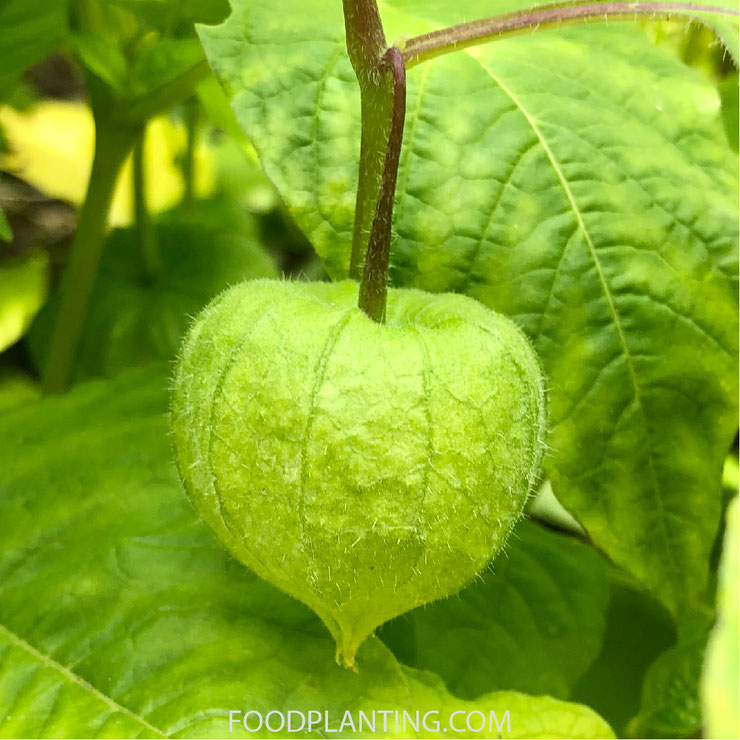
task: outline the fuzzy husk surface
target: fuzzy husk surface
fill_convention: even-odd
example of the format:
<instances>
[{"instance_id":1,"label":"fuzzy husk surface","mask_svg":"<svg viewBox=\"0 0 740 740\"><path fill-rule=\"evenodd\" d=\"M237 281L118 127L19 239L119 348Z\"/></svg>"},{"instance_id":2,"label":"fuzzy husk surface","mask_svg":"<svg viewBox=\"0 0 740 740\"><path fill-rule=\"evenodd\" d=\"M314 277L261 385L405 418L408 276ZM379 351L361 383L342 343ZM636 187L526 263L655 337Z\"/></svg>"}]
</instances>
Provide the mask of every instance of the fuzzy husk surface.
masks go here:
<instances>
[{"instance_id":1,"label":"fuzzy husk surface","mask_svg":"<svg viewBox=\"0 0 740 740\"><path fill-rule=\"evenodd\" d=\"M457 592L481 571L503 547L537 478L543 452L546 418L543 381L537 357L523 333L508 319L461 295L433 295L414 290L389 290L386 323L376 324L357 308L358 285L351 281L330 284L257 280L240 283L219 296L197 317L183 345L172 385L171 423L178 466L187 494L197 511L233 555L267 581L307 604L321 617L337 643L337 660L352 668L357 648L380 624L415 607Z\"/></svg>"}]
</instances>

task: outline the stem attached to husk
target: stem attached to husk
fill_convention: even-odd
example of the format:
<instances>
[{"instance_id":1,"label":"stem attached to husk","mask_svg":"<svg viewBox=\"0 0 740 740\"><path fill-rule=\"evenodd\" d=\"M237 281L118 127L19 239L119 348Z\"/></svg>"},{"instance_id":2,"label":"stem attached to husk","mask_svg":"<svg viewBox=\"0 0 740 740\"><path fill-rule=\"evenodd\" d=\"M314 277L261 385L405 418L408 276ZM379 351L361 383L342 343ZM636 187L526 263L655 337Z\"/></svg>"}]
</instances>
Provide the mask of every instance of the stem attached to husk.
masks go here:
<instances>
[{"instance_id":1,"label":"stem attached to husk","mask_svg":"<svg viewBox=\"0 0 740 740\"><path fill-rule=\"evenodd\" d=\"M382 322L385 313L393 203L404 123L406 95L405 70L400 52L396 47L388 48L375 0L343 0L348 53L359 82L361 98L362 132L358 186L352 247L349 271L351 277L361 281L359 307L375 320Z\"/></svg>"},{"instance_id":2,"label":"stem attached to husk","mask_svg":"<svg viewBox=\"0 0 740 740\"><path fill-rule=\"evenodd\" d=\"M392 86L392 105L390 127L379 193L371 229L360 289L358 305L369 317L378 322L384 322L387 296L393 208L405 117L406 101L406 80L404 63L399 48L391 47L384 55L381 66L384 75L389 75Z\"/></svg>"},{"instance_id":3,"label":"stem attached to husk","mask_svg":"<svg viewBox=\"0 0 740 740\"><path fill-rule=\"evenodd\" d=\"M376 0L343 0L348 52L360 86L362 132L358 187L349 271L350 277L361 281L359 307L373 320L383 323L386 303L393 207L405 112L406 90L405 71L416 64L443 54L529 30L579 22L591 22L616 18L633 18L640 14L669 18L678 14L713 14L738 15L735 11L696 4L578 0L574 2L543 5L512 13L489 17L434 31L388 48Z\"/></svg>"},{"instance_id":4,"label":"stem attached to husk","mask_svg":"<svg viewBox=\"0 0 740 740\"><path fill-rule=\"evenodd\" d=\"M382 170L387 143L388 100L391 92L387 89L387 76L379 74L380 63L387 49L385 36L375 0L343 0L348 55L358 80L361 98L361 117L362 125L358 183L352 245L349 270L350 277L360 280L382 177Z\"/></svg>"}]
</instances>

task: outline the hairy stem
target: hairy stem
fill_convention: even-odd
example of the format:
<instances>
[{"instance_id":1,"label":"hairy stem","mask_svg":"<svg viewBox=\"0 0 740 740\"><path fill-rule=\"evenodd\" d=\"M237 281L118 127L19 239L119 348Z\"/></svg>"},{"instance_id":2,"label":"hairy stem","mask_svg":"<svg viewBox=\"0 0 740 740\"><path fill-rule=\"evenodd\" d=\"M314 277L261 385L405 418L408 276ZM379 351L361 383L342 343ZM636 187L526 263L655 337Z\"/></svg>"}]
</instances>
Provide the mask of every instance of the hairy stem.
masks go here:
<instances>
[{"instance_id":1,"label":"hairy stem","mask_svg":"<svg viewBox=\"0 0 740 740\"><path fill-rule=\"evenodd\" d=\"M350 60L362 86L364 78L373 74L387 48L385 34L375 0L343 0L343 5L348 52Z\"/></svg>"},{"instance_id":2,"label":"hairy stem","mask_svg":"<svg viewBox=\"0 0 740 740\"><path fill-rule=\"evenodd\" d=\"M385 36L375 0L343 0L348 53L360 86L362 127L358 185L349 274L353 278L359 281L369 240L381 182L387 144L392 92L392 84L388 74L382 74L380 69L381 61L387 49Z\"/></svg>"},{"instance_id":3,"label":"hairy stem","mask_svg":"<svg viewBox=\"0 0 740 740\"><path fill-rule=\"evenodd\" d=\"M96 116L96 137L94 158L85 201L82 207L61 286L61 298L55 326L51 338L42 382L45 393L58 393L64 391L69 384L90 297L95 279L107 226L107 218L116 183L123 163L139 132L138 127L122 125L119 121L100 120L105 116Z\"/></svg>"},{"instance_id":4,"label":"hairy stem","mask_svg":"<svg viewBox=\"0 0 740 740\"><path fill-rule=\"evenodd\" d=\"M406 97L406 83L404 62L398 47L387 48L384 31L375 0L343 0L348 53L360 85L362 131L359 176L349 274L354 279L361 279L358 306L373 320L383 322L385 317L393 207L405 115Z\"/></svg>"},{"instance_id":5,"label":"hairy stem","mask_svg":"<svg viewBox=\"0 0 740 740\"><path fill-rule=\"evenodd\" d=\"M145 148L146 142L146 130L144 129L134 142L132 155L133 163L133 192L135 224L142 262L143 273L146 280L151 282L158 276L161 270L161 261L159 253L156 234L147 205Z\"/></svg>"},{"instance_id":6,"label":"hairy stem","mask_svg":"<svg viewBox=\"0 0 740 740\"><path fill-rule=\"evenodd\" d=\"M500 15L469 22L425 34L411 39L400 45L404 62L407 69L423 61L464 48L485 43L494 39L544 27L582 22L596 22L610 19L631 19L640 14L646 14L658 19L694 13L711 13L729 15L739 15L734 11L729 11L718 7L676 3L634 2L587 2L543 5L523 11Z\"/></svg>"},{"instance_id":7,"label":"hairy stem","mask_svg":"<svg viewBox=\"0 0 740 740\"><path fill-rule=\"evenodd\" d=\"M378 197L373 218L360 289L358 306L373 320L383 322L385 318L392 224L393 205L395 193L405 117L406 101L406 80L404 63L400 51L395 47L391 47L384 56L381 65L382 73L390 78L392 89L392 105L386 149Z\"/></svg>"},{"instance_id":8,"label":"hairy stem","mask_svg":"<svg viewBox=\"0 0 740 740\"><path fill-rule=\"evenodd\" d=\"M350 277L356 280L361 278L363 265L368 245L381 184L388 138L392 89L392 83L388 74L377 73L375 83L361 92L361 113L362 127L358 182L349 273Z\"/></svg>"}]
</instances>

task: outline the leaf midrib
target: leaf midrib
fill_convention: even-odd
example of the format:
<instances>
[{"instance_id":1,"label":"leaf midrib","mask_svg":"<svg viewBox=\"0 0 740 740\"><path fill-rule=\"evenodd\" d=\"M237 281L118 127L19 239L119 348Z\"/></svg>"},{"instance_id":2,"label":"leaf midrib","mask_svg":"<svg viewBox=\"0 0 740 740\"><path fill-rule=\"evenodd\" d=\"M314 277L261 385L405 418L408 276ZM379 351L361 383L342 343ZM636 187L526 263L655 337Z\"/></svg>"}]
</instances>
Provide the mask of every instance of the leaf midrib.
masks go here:
<instances>
[{"instance_id":1,"label":"leaf midrib","mask_svg":"<svg viewBox=\"0 0 740 740\"><path fill-rule=\"evenodd\" d=\"M651 436L643 403L641 391L626 338L613 296L609 287L594 244L570 185L558 161L534 118L516 95L474 55L473 50L467 49L463 51L477 63L484 72L511 100L521 112L539 141L556 175L567 198L594 264L625 361L633 390L633 399L636 403L643 421L643 426L649 441ZM665 510L657 477L651 444L647 444L647 452L652 488L659 511L660 531L665 544L664 551L670 560L673 570L677 571L678 567L667 528Z\"/></svg>"},{"instance_id":2,"label":"leaf midrib","mask_svg":"<svg viewBox=\"0 0 740 740\"><path fill-rule=\"evenodd\" d=\"M17 634L0 623L0 635L5 637L11 644L27 653L46 667L58 672L66 680L80 687L114 710L141 724L153 736L164 738L168 736L164 732L148 722L143 718L106 695L83 678L48 655L40 651Z\"/></svg>"}]
</instances>

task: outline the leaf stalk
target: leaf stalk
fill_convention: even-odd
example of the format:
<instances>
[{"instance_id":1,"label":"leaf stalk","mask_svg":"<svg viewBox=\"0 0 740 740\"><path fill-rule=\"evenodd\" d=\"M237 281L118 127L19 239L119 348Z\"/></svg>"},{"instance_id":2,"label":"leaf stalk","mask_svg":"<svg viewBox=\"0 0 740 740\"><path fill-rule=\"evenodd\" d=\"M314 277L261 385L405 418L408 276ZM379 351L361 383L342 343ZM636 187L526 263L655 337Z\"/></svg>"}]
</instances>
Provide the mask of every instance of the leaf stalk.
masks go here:
<instances>
[{"instance_id":1,"label":"leaf stalk","mask_svg":"<svg viewBox=\"0 0 740 740\"><path fill-rule=\"evenodd\" d=\"M527 10L489 17L430 32L398 44L407 69L427 60L459 50L523 32L582 22L589 23L617 19L632 19L639 15L648 15L654 18L667 18L695 13L735 15L739 13L716 7L682 3L631 2L586 2L557 3L537 6Z\"/></svg>"}]
</instances>

